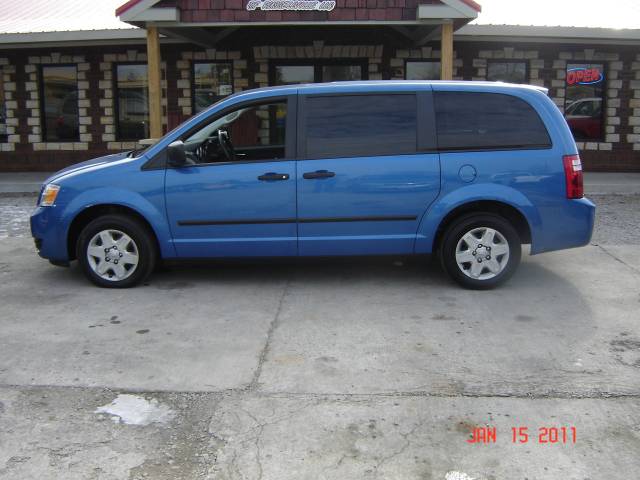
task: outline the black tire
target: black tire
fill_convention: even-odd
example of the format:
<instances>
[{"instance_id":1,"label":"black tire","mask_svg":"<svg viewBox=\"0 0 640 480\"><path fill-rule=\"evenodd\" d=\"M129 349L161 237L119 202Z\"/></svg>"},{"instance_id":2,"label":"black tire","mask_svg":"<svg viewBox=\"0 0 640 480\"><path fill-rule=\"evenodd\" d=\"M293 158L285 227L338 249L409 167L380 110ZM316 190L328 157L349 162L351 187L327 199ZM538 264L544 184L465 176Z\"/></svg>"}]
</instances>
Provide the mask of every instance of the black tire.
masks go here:
<instances>
[{"instance_id":1,"label":"black tire","mask_svg":"<svg viewBox=\"0 0 640 480\"><path fill-rule=\"evenodd\" d=\"M126 288L134 286L145 280L154 269L157 257L157 250L153 233L149 231L148 227L135 218L120 214L109 214L97 218L92 221L83 229L78 238L76 249L77 258L86 277L97 286L108 288ZM117 230L124 233L130 237L137 248L138 262L130 275L121 280L111 280L103 278L94 271L89 262L87 252L91 239L100 232L109 229Z\"/></svg>"},{"instance_id":2,"label":"black tire","mask_svg":"<svg viewBox=\"0 0 640 480\"><path fill-rule=\"evenodd\" d=\"M492 289L508 280L516 270L521 260L521 240L517 232L511 224L502 217L491 213L478 212L464 215L452 222L447 228L442 237L439 250L441 264L446 273L454 280L465 288L480 290ZM456 260L456 249L463 236L477 228L490 228L500 233L508 245L509 253L506 263L500 272L491 278L482 279L478 278L473 278L462 271ZM488 268L482 267L483 275L491 275ZM470 273L472 262L463 264ZM491 256L492 252L483 252ZM503 255L495 258L504 259ZM477 255L474 249L472 255Z\"/></svg>"}]
</instances>

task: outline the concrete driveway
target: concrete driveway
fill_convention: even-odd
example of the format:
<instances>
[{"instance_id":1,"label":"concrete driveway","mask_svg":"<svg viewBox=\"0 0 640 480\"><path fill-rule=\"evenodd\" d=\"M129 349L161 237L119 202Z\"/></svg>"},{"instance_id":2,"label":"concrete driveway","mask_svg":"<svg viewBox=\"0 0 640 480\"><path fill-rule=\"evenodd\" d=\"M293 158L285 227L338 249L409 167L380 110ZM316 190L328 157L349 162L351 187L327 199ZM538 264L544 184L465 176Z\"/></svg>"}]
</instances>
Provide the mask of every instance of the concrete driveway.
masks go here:
<instances>
[{"instance_id":1,"label":"concrete driveway","mask_svg":"<svg viewBox=\"0 0 640 480\"><path fill-rule=\"evenodd\" d=\"M143 287L121 291L97 289L88 284L77 269L54 268L36 256L30 239L18 232L0 241L0 478L120 479L124 478L307 479L600 479L640 471L640 242L632 232L619 244L609 230L601 235L611 242L578 249L524 258L519 272L505 287L489 292L466 292L448 281L436 265L388 259L178 267L158 273ZM468 442L477 427L496 427L495 443L473 444ZM513 443L513 428L527 427L527 442L519 435Z\"/></svg>"}]
</instances>

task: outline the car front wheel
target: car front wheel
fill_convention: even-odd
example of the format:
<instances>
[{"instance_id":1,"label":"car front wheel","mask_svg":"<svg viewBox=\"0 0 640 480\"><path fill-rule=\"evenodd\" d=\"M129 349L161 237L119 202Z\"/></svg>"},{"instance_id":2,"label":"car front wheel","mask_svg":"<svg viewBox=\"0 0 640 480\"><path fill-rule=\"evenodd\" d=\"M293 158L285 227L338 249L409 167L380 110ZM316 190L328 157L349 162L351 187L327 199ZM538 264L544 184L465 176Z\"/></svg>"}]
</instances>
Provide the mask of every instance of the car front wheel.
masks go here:
<instances>
[{"instance_id":1,"label":"car front wheel","mask_svg":"<svg viewBox=\"0 0 640 480\"><path fill-rule=\"evenodd\" d=\"M491 289L506 281L515 271L520 262L521 254L521 241L518 234L511 224L502 217L492 214L485 213L466 215L455 221L448 227L444 234L440 250L441 262L445 271L457 282L466 288L477 289Z\"/></svg>"},{"instance_id":2,"label":"car front wheel","mask_svg":"<svg viewBox=\"0 0 640 480\"><path fill-rule=\"evenodd\" d=\"M155 266L156 250L154 241L146 227L135 219L124 215L115 214L102 216L92 221L82 230L77 243L77 258L86 276L96 285L109 288L124 288L133 286L143 281L151 272Z\"/></svg>"}]
</instances>

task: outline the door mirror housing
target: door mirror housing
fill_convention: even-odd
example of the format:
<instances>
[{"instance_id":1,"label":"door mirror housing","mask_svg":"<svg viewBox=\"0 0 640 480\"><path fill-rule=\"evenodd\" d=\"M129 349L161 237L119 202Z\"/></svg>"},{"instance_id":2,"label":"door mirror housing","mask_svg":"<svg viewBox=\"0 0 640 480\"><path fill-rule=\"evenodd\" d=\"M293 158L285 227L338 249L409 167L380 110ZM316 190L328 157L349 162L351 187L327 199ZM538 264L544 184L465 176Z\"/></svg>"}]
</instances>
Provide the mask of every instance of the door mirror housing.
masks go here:
<instances>
[{"instance_id":1,"label":"door mirror housing","mask_svg":"<svg viewBox=\"0 0 640 480\"><path fill-rule=\"evenodd\" d=\"M187 163L187 159L184 144L182 140L177 140L168 145L167 150L167 161L169 166L174 167L182 167Z\"/></svg>"}]
</instances>

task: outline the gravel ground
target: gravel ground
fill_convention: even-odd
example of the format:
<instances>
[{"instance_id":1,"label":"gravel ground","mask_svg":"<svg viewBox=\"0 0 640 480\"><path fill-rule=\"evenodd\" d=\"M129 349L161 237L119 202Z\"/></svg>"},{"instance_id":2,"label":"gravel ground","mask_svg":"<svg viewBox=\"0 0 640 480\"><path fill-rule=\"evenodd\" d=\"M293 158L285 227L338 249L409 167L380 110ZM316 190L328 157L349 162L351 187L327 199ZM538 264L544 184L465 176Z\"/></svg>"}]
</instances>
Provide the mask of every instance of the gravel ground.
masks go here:
<instances>
[{"instance_id":1,"label":"gravel ground","mask_svg":"<svg viewBox=\"0 0 640 480\"><path fill-rule=\"evenodd\" d=\"M640 195L591 195L590 198L597 204L596 217L596 225L592 241L595 244L640 244L640 199ZM6 196L0 197L0 238L30 236L29 217L34 207L36 200L35 196L29 195L21 195L19 196Z\"/></svg>"},{"instance_id":2,"label":"gravel ground","mask_svg":"<svg viewBox=\"0 0 640 480\"><path fill-rule=\"evenodd\" d=\"M640 244L640 231L638 228L640 225L640 195L591 195L590 198L597 205L596 214L596 224L592 240L592 244Z\"/></svg>"}]
</instances>

